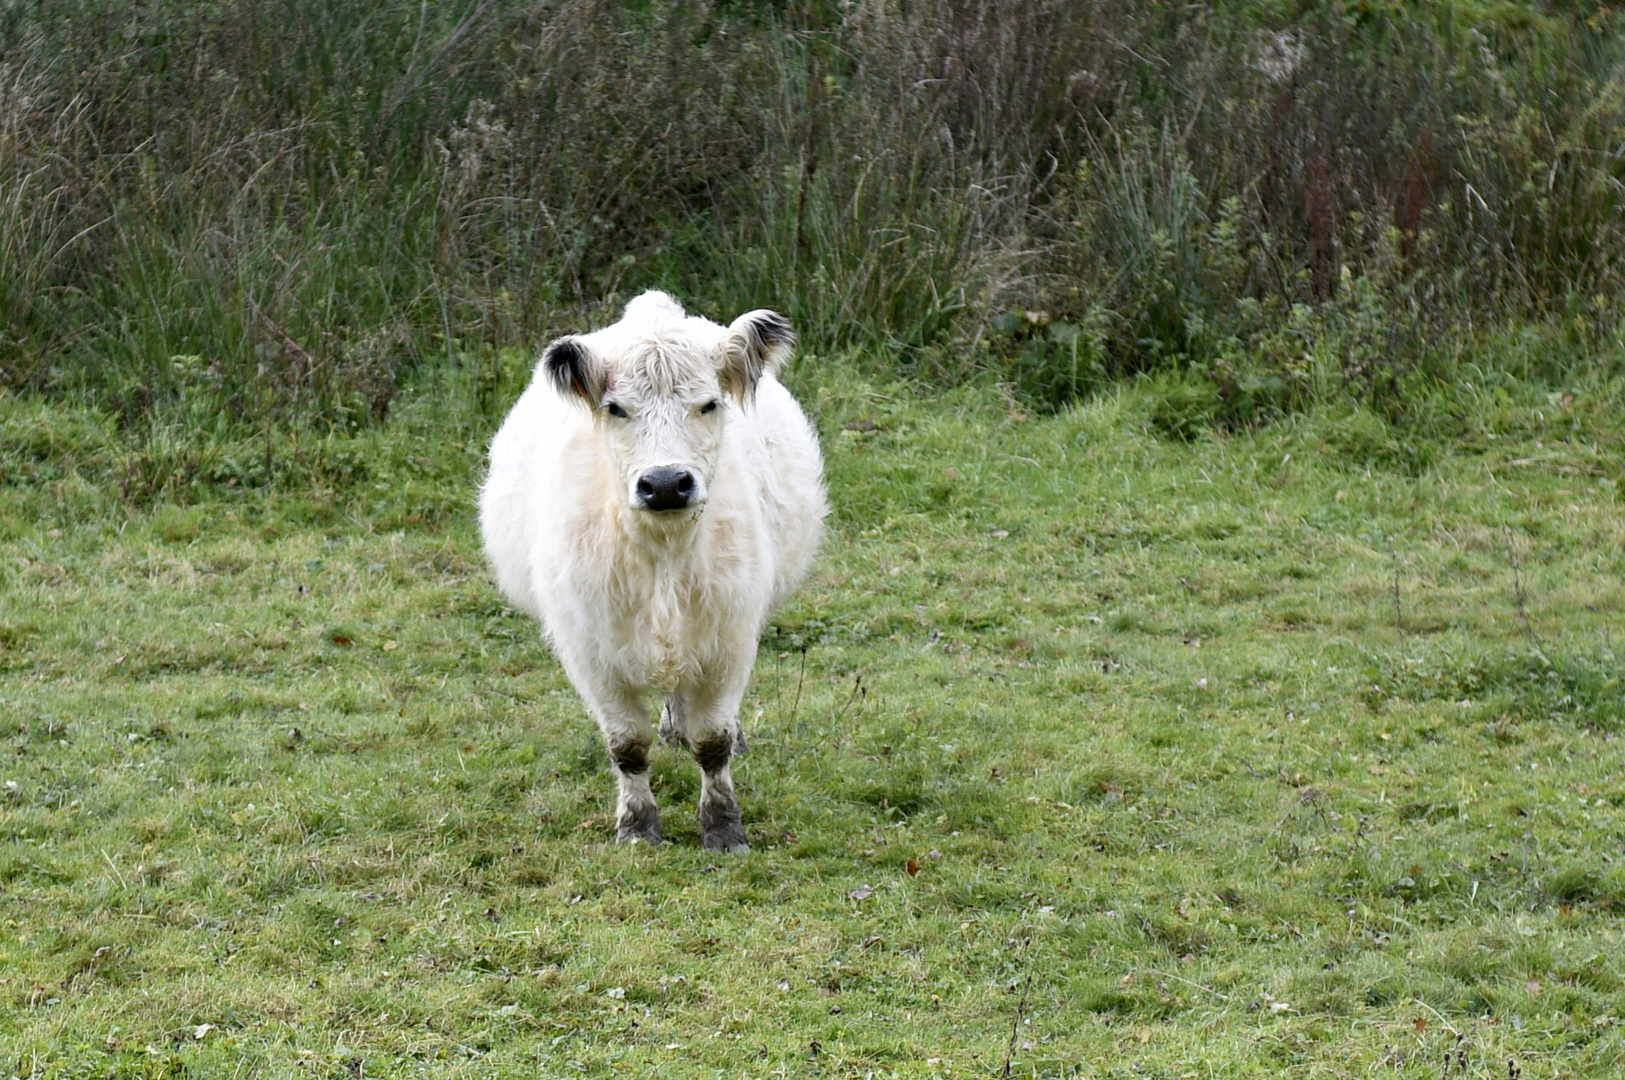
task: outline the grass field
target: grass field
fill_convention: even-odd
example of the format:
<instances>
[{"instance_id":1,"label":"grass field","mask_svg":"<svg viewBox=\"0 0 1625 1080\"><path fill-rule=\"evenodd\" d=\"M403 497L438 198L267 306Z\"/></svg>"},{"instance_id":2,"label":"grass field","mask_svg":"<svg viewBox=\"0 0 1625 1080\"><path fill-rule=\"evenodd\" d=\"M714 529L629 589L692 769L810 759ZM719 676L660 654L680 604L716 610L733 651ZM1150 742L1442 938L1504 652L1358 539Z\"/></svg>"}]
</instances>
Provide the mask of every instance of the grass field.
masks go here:
<instances>
[{"instance_id":1,"label":"grass field","mask_svg":"<svg viewBox=\"0 0 1625 1080\"><path fill-rule=\"evenodd\" d=\"M695 765L662 748L652 768L670 842L656 851L611 844L613 781L596 733L529 621L506 609L483 572L472 508L487 425L405 392L387 425L350 441L367 477L351 485L214 486L188 504L134 505L119 496L110 421L63 406L0 398L0 740L0 1074L23 1077L792 1076L895 1077L1617 1077L1625 1074L1625 693L1615 633L1625 634L1624 452L1618 383L1563 392L1461 392L1448 437L1412 435L1348 405L1302 414L1258 431L1166 439L1162 399L1139 382L1054 417L1031 416L993 388L926 392L806 359L794 374L825 441L835 516L811 581L768 631L744 718L752 750L735 768L753 852L723 859L697 846Z\"/></svg>"}]
</instances>

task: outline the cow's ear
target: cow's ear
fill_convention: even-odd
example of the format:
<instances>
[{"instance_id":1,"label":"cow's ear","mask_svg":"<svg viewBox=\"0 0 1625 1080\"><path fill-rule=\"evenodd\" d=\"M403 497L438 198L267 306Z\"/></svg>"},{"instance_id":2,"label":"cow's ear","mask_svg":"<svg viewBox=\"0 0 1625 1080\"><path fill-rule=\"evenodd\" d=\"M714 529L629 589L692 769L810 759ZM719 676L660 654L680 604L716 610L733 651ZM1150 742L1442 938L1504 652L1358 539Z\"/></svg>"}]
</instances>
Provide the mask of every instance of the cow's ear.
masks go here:
<instances>
[{"instance_id":1,"label":"cow's ear","mask_svg":"<svg viewBox=\"0 0 1625 1080\"><path fill-rule=\"evenodd\" d=\"M730 325L722 376L727 389L738 399L744 400L752 396L763 373L778 371L788 360L795 344L795 336L789 321L771 310L760 309L742 315Z\"/></svg>"},{"instance_id":2,"label":"cow's ear","mask_svg":"<svg viewBox=\"0 0 1625 1080\"><path fill-rule=\"evenodd\" d=\"M555 340L544 351L541 363L550 381L560 395L566 398L573 396L583 401L591 408L597 409L605 390L605 373L602 365L578 337L569 336Z\"/></svg>"}]
</instances>

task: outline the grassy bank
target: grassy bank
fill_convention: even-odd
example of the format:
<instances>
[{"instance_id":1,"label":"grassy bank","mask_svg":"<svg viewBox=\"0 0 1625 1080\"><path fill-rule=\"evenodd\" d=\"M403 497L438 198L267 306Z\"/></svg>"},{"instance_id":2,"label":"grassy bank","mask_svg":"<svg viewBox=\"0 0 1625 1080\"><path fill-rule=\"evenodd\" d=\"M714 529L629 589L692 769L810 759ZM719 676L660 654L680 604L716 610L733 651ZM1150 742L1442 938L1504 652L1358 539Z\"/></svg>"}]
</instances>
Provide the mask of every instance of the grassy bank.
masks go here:
<instances>
[{"instance_id":1,"label":"grassy bank","mask_svg":"<svg viewBox=\"0 0 1625 1080\"><path fill-rule=\"evenodd\" d=\"M824 436L836 511L814 578L769 629L744 717L753 748L735 769L754 852L720 861L696 846L693 764L660 750L652 767L672 841L655 852L609 844L612 783L597 736L530 623L505 608L482 571L471 511L484 440L522 365L399 396L389 423L346 440L221 443L215 466L303 470L303 482L257 485L228 474L153 506L120 494L117 422L107 415L0 398L8 481L0 490L0 1003L0 1066L22 1077L591 1075L1082 1076L1611 1077L1625 1069L1625 762L1618 635L1625 605L1618 383L1460 388L1426 435L1345 403L1228 436L1184 421L1178 393L1141 381L1049 417L985 384L937 399L854 364L806 359L794 374Z\"/></svg>"}]
</instances>

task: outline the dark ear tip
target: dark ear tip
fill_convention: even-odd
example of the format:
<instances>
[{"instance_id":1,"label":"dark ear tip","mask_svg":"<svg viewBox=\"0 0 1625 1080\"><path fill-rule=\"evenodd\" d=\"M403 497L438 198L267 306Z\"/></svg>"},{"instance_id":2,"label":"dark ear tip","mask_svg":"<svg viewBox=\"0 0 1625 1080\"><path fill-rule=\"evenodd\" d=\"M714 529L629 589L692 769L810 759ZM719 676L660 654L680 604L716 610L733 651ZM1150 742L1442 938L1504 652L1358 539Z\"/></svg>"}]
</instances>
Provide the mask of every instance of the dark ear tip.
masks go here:
<instances>
[{"instance_id":1,"label":"dark ear tip","mask_svg":"<svg viewBox=\"0 0 1625 1080\"><path fill-rule=\"evenodd\" d=\"M774 311L764 309L750 318L750 328L762 348L769 351L788 350L795 345L795 333L788 319Z\"/></svg>"},{"instance_id":2,"label":"dark ear tip","mask_svg":"<svg viewBox=\"0 0 1625 1080\"><path fill-rule=\"evenodd\" d=\"M583 357L583 351L578 341L573 337L562 337L549 344L544 351L543 358L550 369L562 366L568 367L580 363Z\"/></svg>"},{"instance_id":3,"label":"dark ear tip","mask_svg":"<svg viewBox=\"0 0 1625 1080\"><path fill-rule=\"evenodd\" d=\"M544 351L542 361L548 377L561 395L573 395L587 397L586 354L579 342L573 337L564 337L551 342Z\"/></svg>"},{"instance_id":4,"label":"dark ear tip","mask_svg":"<svg viewBox=\"0 0 1625 1080\"><path fill-rule=\"evenodd\" d=\"M766 344L771 346L793 342L795 335L792 327L788 319L774 311L765 311L754 320L758 332Z\"/></svg>"}]
</instances>

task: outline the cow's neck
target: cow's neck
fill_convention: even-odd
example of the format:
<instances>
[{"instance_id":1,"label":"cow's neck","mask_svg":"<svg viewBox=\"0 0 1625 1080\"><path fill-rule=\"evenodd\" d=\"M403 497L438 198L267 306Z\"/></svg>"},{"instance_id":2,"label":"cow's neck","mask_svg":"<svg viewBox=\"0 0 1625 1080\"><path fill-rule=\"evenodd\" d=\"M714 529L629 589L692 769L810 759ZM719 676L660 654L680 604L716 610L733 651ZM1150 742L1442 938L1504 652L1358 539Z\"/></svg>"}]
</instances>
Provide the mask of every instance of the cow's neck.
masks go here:
<instances>
[{"instance_id":1,"label":"cow's neck","mask_svg":"<svg viewBox=\"0 0 1625 1080\"><path fill-rule=\"evenodd\" d=\"M621 515L621 527L629 542L623 550L631 552L657 572L663 569L676 570L683 568L697 549L704 521L704 512L691 517L651 519L646 513L628 510Z\"/></svg>"},{"instance_id":2,"label":"cow's neck","mask_svg":"<svg viewBox=\"0 0 1625 1080\"><path fill-rule=\"evenodd\" d=\"M706 591L699 586L699 552L703 518L684 521L640 521L635 510L628 521L623 514L624 544L618 545L619 557L623 561L624 584L631 588L624 598L633 602L626 616L635 627L634 636L641 644L649 680L665 694L674 693L682 673L698 597Z\"/></svg>"}]
</instances>

